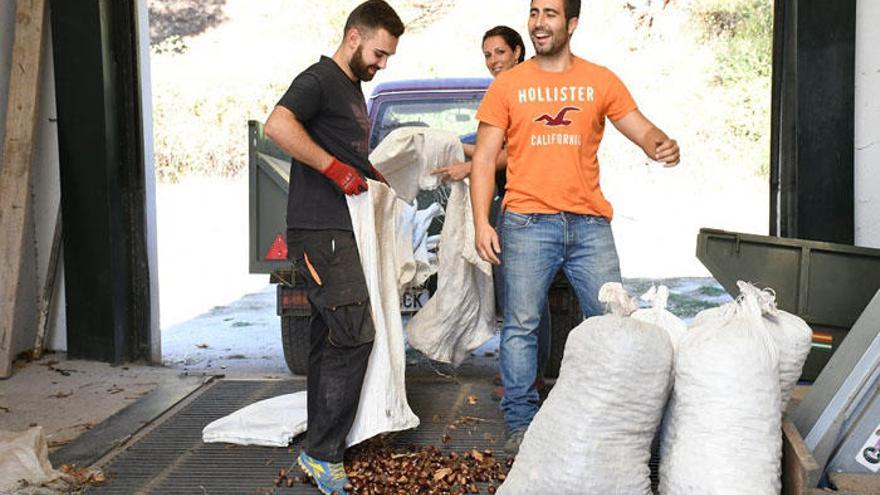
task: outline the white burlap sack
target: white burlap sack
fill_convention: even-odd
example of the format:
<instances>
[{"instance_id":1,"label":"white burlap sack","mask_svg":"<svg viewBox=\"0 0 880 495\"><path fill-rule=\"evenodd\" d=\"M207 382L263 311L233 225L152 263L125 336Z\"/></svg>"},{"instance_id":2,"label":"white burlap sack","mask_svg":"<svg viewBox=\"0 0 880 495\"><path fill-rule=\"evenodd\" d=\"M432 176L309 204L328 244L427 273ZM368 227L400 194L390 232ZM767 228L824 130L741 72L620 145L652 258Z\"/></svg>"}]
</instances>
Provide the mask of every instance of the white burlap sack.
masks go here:
<instances>
[{"instance_id":1,"label":"white burlap sack","mask_svg":"<svg viewBox=\"0 0 880 495\"><path fill-rule=\"evenodd\" d=\"M411 346L434 360L459 365L476 349L490 339L496 332L494 292L491 266L475 253L473 221L467 182L459 181L450 184L450 193L446 208L446 216L440 236L438 279L437 289L429 301L410 321L407 326L408 341Z\"/></svg>"},{"instance_id":2,"label":"white burlap sack","mask_svg":"<svg viewBox=\"0 0 880 495\"><path fill-rule=\"evenodd\" d=\"M641 296L642 299L652 304L651 308L637 310L631 316L636 319L654 324L667 331L669 335L674 348L675 348L687 329L687 325L682 320L666 309L669 295L669 291L666 286L662 285L658 287L652 286L646 293Z\"/></svg>"},{"instance_id":3,"label":"white burlap sack","mask_svg":"<svg viewBox=\"0 0 880 495\"><path fill-rule=\"evenodd\" d=\"M428 235L428 228L433 219L444 214L442 207L435 203L424 209L418 211L415 206L398 199L393 210L396 217L395 238L393 243L383 242L386 249L393 245L398 266L398 285L401 289L421 286L429 277L437 272L438 266L438 260L435 251L436 247L433 237Z\"/></svg>"},{"instance_id":4,"label":"white burlap sack","mask_svg":"<svg viewBox=\"0 0 880 495\"><path fill-rule=\"evenodd\" d=\"M229 443L241 445L254 445L276 447L286 447L298 435L307 429L307 393L302 391L256 402L212 422L203 429L202 436L204 443Z\"/></svg>"},{"instance_id":5,"label":"white burlap sack","mask_svg":"<svg viewBox=\"0 0 880 495\"><path fill-rule=\"evenodd\" d=\"M669 411L667 435L662 441L660 475L660 493L666 495L713 495L717 494L774 495L780 493L781 429L781 399L779 383L779 354L762 317L761 302L754 294L746 293L730 305L705 312L683 337L676 351L674 388Z\"/></svg>"},{"instance_id":6,"label":"white burlap sack","mask_svg":"<svg viewBox=\"0 0 880 495\"><path fill-rule=\"evenodd\" d=\"M61 474L53 469L48 458L48 446L42 427L34 427L22 432L0 431L0 493L10 493L20 486L20 480L36 485L53 481Z\"/></svg>"},{"instance_id":7,"label":"white burlap sack","mask_svg":"<svg viewBox=\"0 0 880 495\"><path fill-rule=\"evenodd\" d=\"M645 495L651 493L649 474L650 447L667 398L673 350L668 333L654 325L627 316L638 307L618 284L606 284L600 292L600 301L608 303L612 313L588 319L569 334L557 382L526 432L517 457L507 478L497 493L511 495L555 494L590 495Z\"/></svg>"},{"instance_id":8,"label":"white burlap sack","mask_svg":"<svg viewBox=\"0 0 880 495\"><path fill-rule=\"evenodd\" d=\"M679 343L687 329L687 325L679 318L666 309L669 293L669 289L662 285L658 287L653 286L640 298L651 303L651 308L637 310L632 314L632 318L654 324L663 329L669 334L673 349L677 349ZM674 434L670 429L668 412L673 406L673 400L671 395L664 409L663 417L654 442L659 442L661 454L668 448L668 443ZM671 389L674 388L674 375L670 369L670 381Z\"/></svg>"},{"instance_id":9,"label":"white burlap sack","mask_svg":"<svg viewBox=\"0 0 880 495\"><path fill-rule=\"evenodd\" d=\"M359 406L354 423L346 439L347 445L354 445L381 433L418 427L419 420L408 405L405 386L405 348L402 323L400 315L400 268L402 264L398 257L401 250L392 248L400 239L395 231L402 202L387 185L370 180L368 192L355 196L346 196L355 236L370 298L372 313L376 334L362 388ZM401 242L412 244L410 237Z\"/></svg>"},{"instance_id":10,"label":"white burlap sack","mask_svg":"<svg viewBox=\"0 0 880 495\"><path fill-rule=\"evenodd\" d=\"M763 320L769 331L779 353L780 382L783 412L802 373L804 364L812 347L812 330L802 318L777 308L775 293L770 289L760 290L756 286L740 281L737 283L741 293L754 293L761 303Z\"/></svg>"},{"instance_id":11,"label":"white burlap sack","mask_svg":"<svg viewBox=\"0 0 880 495\"><path fill-rule=\"evenodd\" d=\"M491 338L495 332L494 292L490 265L478 257L474 248L473 222L467 182L451 182L445 214L437 204L416 213L416 220L422 212L431 217L446 214L440 237L426 237L427 223L417 221L413 233L415 252L414 269L408 266L400 274L405 287L418 286L434 273L438 274L438 288L426 305L411 319L406 328L409 344L432 359L457 365L464 361L470 353ZM447 131L423 127L404 127L392 131L370 155L371 162L384 175L399 197L411 203L420 190L433 189L440 185L439 177L431 173L436 169L464 159L463 149L457 135ZM438 247L438 254L431 250Z\"/></svg>"},{"instance_id":12,"label":"white burlap sack","mask_svg":"<svg viewBox=\"0 0 880 495\"><path fill-rule=\"evenodd\" d=\"M432 190L440 184L440 177L430 173L436 169L464 159L461 144L456 134L444 130L425 127L401 127L388 134L370 155L370 161L383 175L398 195L410 204L421 190Z\"/></svg>"}]
</instances>

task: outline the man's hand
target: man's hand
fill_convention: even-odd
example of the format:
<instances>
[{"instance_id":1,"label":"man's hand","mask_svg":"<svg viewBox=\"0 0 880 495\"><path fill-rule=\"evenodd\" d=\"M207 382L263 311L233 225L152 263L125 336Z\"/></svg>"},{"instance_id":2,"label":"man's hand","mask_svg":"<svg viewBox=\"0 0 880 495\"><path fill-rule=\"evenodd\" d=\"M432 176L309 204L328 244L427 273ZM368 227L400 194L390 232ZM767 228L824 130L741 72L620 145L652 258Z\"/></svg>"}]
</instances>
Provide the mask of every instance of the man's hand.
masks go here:
<instances>
[{"instance_id":1,"label":"man's hand","mask_svg":"<svg viewBox=\"0 0 880 495\"><path fill-rule=\"evenodd\" d=\"M482 222L476 227L475 234L475 245L478 255L484 260L498 266L501 262L498 256L501 252L499 238L494 228L487 222Z\"/></svg>"},{"instance_id":2,"label":"man's hand","mask_svg":"<svg viewBox=\"0 0 880 495\"><path fill-rule=\"evenodd\" d=\"M677 141L667 138L658 140L655 142L656 146L654 156L655 160L663 163L664 167L674 167L680 163L680 151Z\"/></svg>"},{"instance_id":3,"label":"man's hand","mask_svg":"<svg viewBox=\"0 0 880 495\"><path fill-rule=\"evenodd\" d=\"M612 124L626 137L641 148L649 158L663 163L665 167L675 167L680 161L680 151L677 142L669 137L661 130L655 126L637 110L633 110L618 120L612 120Z\"/></svg>"},{"instance_id":4,"label":"man's hand","mask_svg":"<svg viewBox=\"0 0 880 495\"><path fill-rule=\"evenodd\" d=\"M440 175L442 181L460 181L469 176L471 172L471 162L454 162L453 164L448 166L439 168L433 171L431 175Z\"/></svg>"},{"instance_id":5,"label":"man's hand","mask_svg":"<svg viewBox=\"0 0 880 495\"><path fill-rule=\"evenodd\" d=\"M356 195L366 191L368 186L359 173L353 168L333 157L332 163L321 172L332 181L347 195Z\"/></svg>"}]
</instances>

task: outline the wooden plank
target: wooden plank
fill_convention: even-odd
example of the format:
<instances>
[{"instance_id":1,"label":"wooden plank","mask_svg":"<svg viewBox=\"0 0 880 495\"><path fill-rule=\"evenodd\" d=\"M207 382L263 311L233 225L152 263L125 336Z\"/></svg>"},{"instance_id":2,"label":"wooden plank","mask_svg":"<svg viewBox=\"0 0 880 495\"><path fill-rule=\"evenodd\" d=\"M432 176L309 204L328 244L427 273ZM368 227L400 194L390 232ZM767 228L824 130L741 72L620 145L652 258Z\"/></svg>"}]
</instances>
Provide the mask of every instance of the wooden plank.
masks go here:
<instances>
[{"instance_id":1,"label":"wooden plank","mask_svg":"<svg viewBox=\"0 0 880 495\"><path fill-rule=\"evenodd\" d=\"M59 203L56 215L56 221L53 233L53 237L47 269L46 278L40 298L38 302L37 325L37 329L33 354L34 359L40 359L45 348L49 313L55 288L56 275L61 248L62 231L61 210L61 206Z\"/></svg>"},{"instance_id":2,"label":"wooden plank","mask_svg":"<svg viewBox=\"0 0 880 495\"><path fill-rule=\"evenodd\" d=\"M16 21L12 56L2 163L0 171L0 275L0 361L0 379L11 375L13 353L14 314L17 303L17 292L25 243L25 217L30 206L31 164L37 119L39 82L45 18L45 0L17 0Z\"/></svg>"},{"instance_id":3,"label":"wooden plank","mask_svg":"<svg viewBox=\"0 0 880 495\"><path fill-rule=\"evenodd\" d=\"M876 474L861 474L839 473L829 473L829 477L832 484L840 491L850 492L861 495L875 495L880 493L880 475Z\"/></svg>"},{"instance_id":4,"label":"wooden plank","mask_svg":"<svg viewBox=\"0 0 880 495\"><path fill-rule=\"evenodd\" d=\"M783 420L783 445L782 476L783 480L782 495L810 495L818 485L821 469L806 446L801 435L793 423L786 416Z\"/></svg>"}]
</instances>

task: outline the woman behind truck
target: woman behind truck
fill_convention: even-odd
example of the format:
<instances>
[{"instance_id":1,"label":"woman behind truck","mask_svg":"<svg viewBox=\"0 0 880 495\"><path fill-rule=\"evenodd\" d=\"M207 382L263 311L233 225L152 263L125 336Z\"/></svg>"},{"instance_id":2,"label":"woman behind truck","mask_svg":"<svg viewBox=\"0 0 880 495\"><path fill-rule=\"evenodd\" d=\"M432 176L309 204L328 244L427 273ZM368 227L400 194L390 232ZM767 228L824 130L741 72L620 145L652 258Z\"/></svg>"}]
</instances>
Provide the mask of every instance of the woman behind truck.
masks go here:
<instances>
[{"instance_id":1,"label":"woman behind truck","mask_svg":"<svg viewBox=\"0 0 880 495\"><path fill-rule=\"evenodd\" d=\"M513 29L507 26L500 25L489 30L483 35L482 48L486 66L492 77L496 77L501 73L524 61L525 57L525 45L520 35ZM550 354L550 321L549 306L546 301L538 328L538 377L536 377L536 385L539 390L543 389L543 373ZM475 144L462 144L466 161L454 163L448 166L437 169L433 174L440 175L443 180L459 181L469 176L471 171L471 158L475 149ZM506 186L506 176L507 154L506 150L502 150L496 161L495 181L497 194L503 196ZM505 301L505 290L501 282L503 265L493 265L496 301L502 313ZM493 394L493 398L500 400L503 395L503 388L499 387ZM496 385L500 385L500 376L496 376Z\"/></svg>"}]
</instances>

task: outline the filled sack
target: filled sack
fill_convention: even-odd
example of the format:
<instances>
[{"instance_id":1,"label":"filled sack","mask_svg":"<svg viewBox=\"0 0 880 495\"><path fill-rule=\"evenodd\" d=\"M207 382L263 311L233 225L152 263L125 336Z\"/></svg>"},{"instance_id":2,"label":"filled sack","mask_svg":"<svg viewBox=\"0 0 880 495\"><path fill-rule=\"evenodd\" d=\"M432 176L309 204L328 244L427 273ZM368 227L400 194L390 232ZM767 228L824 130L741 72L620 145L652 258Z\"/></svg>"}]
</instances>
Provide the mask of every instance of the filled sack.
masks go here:
<instances>
[{"instance_id":1,"label":"filled sack","mask_svg":"<svg viewBox=\"0 0 880 495\"><path fill-rule=\"evenodd\" d=\"M770 333L779 353L779 362L781 397L782 407L784 411L799 380L805 363L812 347L813 332L804 320L797 316L777 308L775 293L770 289L759 290L756 286L740 281L737 283L741 293L753 293L760 300L763 320Z\"/></svg>"},{"instance_id":2,"label":"filled sack","mask_svg":"<svg viewBox=\"0 0 880 495\"><path fill-rule=\"evenodd\" d=\"M667 399L673 355L669 333L655 325L628 316L639 307L620 284L607 284L600 289L599 300L609 306L610 314L590 318L569 333L557 382L526 432L517 457L498 493L510 495L547 493L581 495L651 495L650 448Z\"/></svg>"},{"instance_id":3,"label":"filled sack","mask_svg":"<svg viewBox=\"0 0 880 495\"><path fill-rule=\"evenodd\" d=\"M781 432L781 391L779 381L779 352L763 320L761 299L754 293L747 292L730 304L703 313L683 337L675 353L674 386L667 420L668 426L661 441L660 493L666 495L714 495L718 494L775 495L780 492Z\"/></svg>"},{"instance_id":4,"label":"filled sack","mask_svg":"<svg viewBox=\"0 0 880 495\"><path fill-rule=\"evenodd\" d=\"M666 309L669 296L669 292L668 287L662 285L658 287L653 286L644 294L640 298L652 305L650 308L646 308L640 309L634 312L631 317L645 322L654 324L663 329L668 333L674 349L683 336L687 329L687 325L682 320Z\"/></svg>"}]
</instances>

